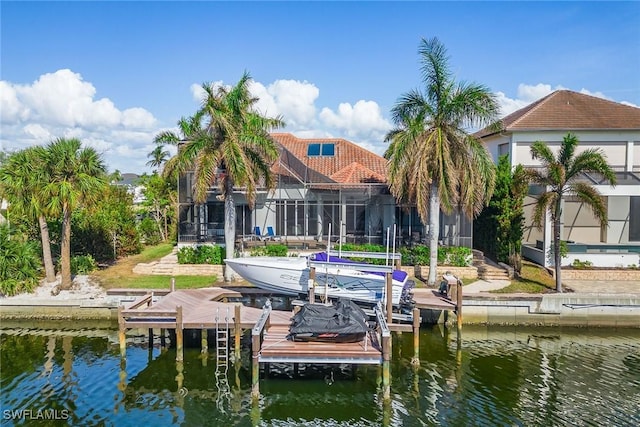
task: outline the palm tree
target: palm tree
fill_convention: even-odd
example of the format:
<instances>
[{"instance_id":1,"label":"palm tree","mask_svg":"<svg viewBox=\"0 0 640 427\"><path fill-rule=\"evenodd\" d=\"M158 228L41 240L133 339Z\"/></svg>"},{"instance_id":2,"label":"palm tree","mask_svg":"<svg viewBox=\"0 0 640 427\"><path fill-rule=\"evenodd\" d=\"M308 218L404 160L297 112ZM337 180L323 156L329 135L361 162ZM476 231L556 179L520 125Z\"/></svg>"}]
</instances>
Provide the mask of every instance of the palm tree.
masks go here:
<instances>
[{"instance_id":1,"label":"palm tree","mask_svg":"<svg viewBox=\"0 0 640 427\"><path fill-rule=\"evenodd\" d=\"M49 181L46 170L46 164L44 160L44 149L40 147L32 147L11 154L5 161L0 169L0 199L5 198L10 204L13 212L28 218L38 219L41 240L43 261L45 269L45 278L47 282L54 282L56 278L50 243L50 238L47 220L47 198L42 191L45 186Z\"/></svg>"},{"instance_id":2,"label":"palm tree","mask_svg":"<svg viewBox=\"0 0 640 427\"><path fill-rule=\"evenodd\" d=\"M157 167L161 171L162 164L163 165L169 157L170 153L163 149L163 144L159 144L146 156L152 159L145 164L148 166L153 167Z\"/></svg>"},{"instance_id":3,"label":"palm tree","mask_svg":"<svg viewBox=\"0 0 640 427\"><path fill-rule=\"evenodd\" d=\"M101 194L107 182L106 167L100 155L92 148L82 148L81 140L60 138L53 141L46 147L45 156L50 181L43 189L49 200L48 208L62 214L61 241L61 273L62 277L60 289L69 289L71 285L71 270L70 265L71 253L71 214L79 205L93 203Z\"/></svg>"},{"instance_id":4,"label":"palm tree","mask_svg":"<svg viewBox=\"0 0 640 427\"><path fill-rule=\"evenodd\" d=\"M580 179L584 173L594 173L601 174L612 186L616 185L617 180L614 172L607 162L605 153L600 149L588 149L576 155L576 148L579 143L578 138L569 132L563 139L557 157L545 142L537 141L532 144L530 151L533 159L537 159L541 161L542 168L527 168L526 172L530 181L543 187L546 191L541 194L536 201L533 218L534 225L541 228L544 221L545 213L549 210L553 227L553 246L556 282L556 292L562 292L561 271L561 227L562 203L563 197L567 194L573 195L590 208L601 224L608 224L607 208L597 189L590 184Z\"/></svg>"},{"instance_id":5,"label":"palm tree","mask_svg":"<svg viewBox=\"0 0 640 427\"><path fill-rule=\"evenodd\" d=\"M217 185L224 201L226 258L233 258L236 220L234 193L234 186L242 187L249 205L253 209L258 187L274 188L275 180L270 168L279 155L278 148L269 134L270 130L284 126L281 117L268 118L255 111L254 106L258 99L251 96L248 88L251 78L246 71L236 85L230 88L208 84L203 84L204 95L201 108L191 119L182 119L179 124L186 142L179 150L177 155L165 165L165 175L172 173L174 169L181 173L192 169L194 173L193 195L195 203L206 203L207 193L212 186ZM155 138L156 140L177 141L177 135L166 133ZM231 271L225 269L225 280L231 280Z\"/></svg>"},{"instance_id":6,"label":"palm tree","mask_svg":"<svg viewBox=\"0 0 640 427\"><path fill-rule=\"evenodd\" d=\"M468 216L477 215L490 198L493 190L495 170L491 157L482 143L467 132L468 128L498 123L499 107L495 97L485 86L454 81L449 67L446 49L436 37L428 40L422 39L419 49L424 92L416 89L401 96L392 110L392 118L396 127L387 134L385 141L391 142L385 154L389 165L387 173L391 191L398 201L415 203L421 222L429 224L430 259L429 284L433 285L436 279L439 212L451 213L454 207L461 207Z\"/></svg>"}]
</instances>

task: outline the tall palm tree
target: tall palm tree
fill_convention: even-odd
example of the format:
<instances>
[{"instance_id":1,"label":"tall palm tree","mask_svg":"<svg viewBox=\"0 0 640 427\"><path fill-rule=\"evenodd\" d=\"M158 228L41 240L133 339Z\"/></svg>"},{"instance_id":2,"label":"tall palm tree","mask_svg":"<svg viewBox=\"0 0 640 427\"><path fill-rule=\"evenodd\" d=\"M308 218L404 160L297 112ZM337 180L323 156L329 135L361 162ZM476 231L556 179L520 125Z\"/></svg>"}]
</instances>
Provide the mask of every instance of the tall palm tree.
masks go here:
<instances>
[{"instance_id":1,"label":"tall palm tree","mask_svg":"<svg viewBox=\"0 0 640 427\"><path fill-rule=\"evenodd\" d=\"M561 269L561 230L562 202L565 195L570 194L575 196L592 210L595 217L603 224L608 224L607 208L597 189L581 178L584 172L601 174L612 186L616 185L617 180L614 172L607 162L605 153L599 148L586 150L576 155L575 151L579 141L575 135L569 133L565 136L556 156L545 142L537 141L532 144L530 151L533 159L537 159L541 161L542 168L527 168L526 172L531 182L543 186L545 190L536 201L533 218L534 225L540 228L544 222L545 213L549 210L553 227L553 245L555 269L556 287L556 292L562 292Z\"/></svg>"},{"instance_id":2,"label":"tall palm tree","mask_svg":"<svg viewBox=\"0 0 640 427\"><path fill-rule=\"evenodd\" d=\"M152 167L157 167L161 173L162 165L168 160L170 153L164 149L163 144L159 143L147 156L151 159L145 165Z\"/></svg>"},{"instance_id":3,"label":"tall palm tree","mask_svg":"<svg viewBox=\"0 0 640 427\"><path fill-rule=\"evenodd\" d=\"M415 203L421 222L429 224L430 268L428 282L432 286L436 279L439 212L451 213L454 207L460 207L469 216L477 215L491 196L494 184L495 168L491 158L483 143L468 133L469 128L498 123L499 106L494 95L485 86L455 81L450 70L447 52L443 44L436 38L421 40L419 51L424 91L416 89L401 96L392 110L392 118L396 126L385 138L390 144L385 154L389 165L387 174L391 192L399 201Z\"/></svg>"},{"instance_id":4,"label":"tall palm tree","mask_svg":"<svg viewBox=\"0 0 640 427\"><path fill-rule=\"evenodd\" d=\"M71 253L71 213L82 204L89 204L96 201L107 183L107 173L105 165L100 155L92 148L87 147L83 148L80 140L74 138L70 139L58 138L46 146L45 157L48 169L49 182L43 189L49 200L48 208L60 213L62 217L61 238L61 282L60 289L69 289L71 285L71 269L70 265Z\"/></svg>"},{"instance_id":5,"label":"tall palm tree","mask_svg":"<svg viewBox=\"0 0 640 427\"><path fill-rule=\"evenodd\" d=\"M194 171L194 186L193 191L195 203L206 203L207 193L212 186L217 185L224 201L226 258L234 258L234 246L236 217L234 195L234 187L242 187L249 205L253 209L258 187L274 188L275 180L270 168L279 155L278 148L268 132L285 125L280 117L272 118L265 117L255 110L254 106L258 99L252 96L249 91L250 76L246 71L236 85L230 88L208 84L202 84L204 95L201 108L191 119L182 119L179 124L186 142L179 150L177 155L165 165L165 175L171 173L174 169L182 173L190 170ZM177 135L166 134L157 136L156 140L177 141ZM225 280L231 280L231 272L227 269L225 273Z\"/></svg>"},{"instance_id":6,"label":"tall palm tree","mask_svg":"<svg viewBox=\"0 0 640 427\"><path fill-rule=\"evenodd\" d=\"M39 226L41 240L43 261L45 269L45 278L47 282L54 282L56 278L50 243L50 238L47 220L47 198L42 191L49 180L44 159L44 149L40 147L32 147L10 154L0 168L0 199L5 198L11 205L12 211L28 218L36 219Z\"/></svg>"}]
</instances>

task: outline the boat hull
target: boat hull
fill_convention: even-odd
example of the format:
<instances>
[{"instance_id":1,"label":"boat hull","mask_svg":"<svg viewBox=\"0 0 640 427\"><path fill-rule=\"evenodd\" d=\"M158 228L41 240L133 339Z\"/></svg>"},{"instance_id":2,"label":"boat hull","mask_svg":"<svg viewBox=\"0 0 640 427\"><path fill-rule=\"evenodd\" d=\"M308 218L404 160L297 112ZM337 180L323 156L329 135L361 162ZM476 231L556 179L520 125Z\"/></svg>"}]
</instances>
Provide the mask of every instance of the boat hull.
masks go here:
<instances>
[{"instance_id":1,"label":"boat hull","mask_svg":"<svg viewBox=\"0 0 640 427\"><path fill-rule=\"evenodd\" d=\"M236 273L255 286L274 293L294 296L307 295L309 290L309 274L310 270L306 257L248 257L244 258L226 259L225 263L233 269ZM330 298L345 298L370 303L375 303L383 299L385 291L385 276L356 270L327 267L316 269L314 292L318 297L326 294ZM402 282L393 279L392 288L392 300L395 305L399 303L406 280Z\"/></svg>"}]
</instances>

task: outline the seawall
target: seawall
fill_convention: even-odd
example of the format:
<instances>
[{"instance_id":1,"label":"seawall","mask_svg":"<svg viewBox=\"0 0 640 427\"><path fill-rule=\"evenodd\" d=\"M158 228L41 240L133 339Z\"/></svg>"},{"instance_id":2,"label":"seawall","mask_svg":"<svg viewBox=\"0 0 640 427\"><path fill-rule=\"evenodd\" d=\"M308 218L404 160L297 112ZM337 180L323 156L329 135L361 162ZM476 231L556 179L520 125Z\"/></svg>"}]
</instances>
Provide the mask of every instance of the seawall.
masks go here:
<instances>
[{"instance_id":1,"label":"seawall","mask_svg":"<svg viewBox=\"0 0 640 427\"><path fill-rule=\"evenodd\" d=\"M464 296L462 312L463 324L494 325L604 327L629 327L640 328L640 295L630 294L547 294L540 295L526 294L511 294L507 295L485 293ZM28 301L0 301L0 319L29 320L117 320L117 308L119 304L133 301L133 296L111 296L102 300ZM428 310L422 309L421 314L424 323L455 323L455 315L450 315L438 310Z\"/></svg>"},{"instance_id":2,"label":"seawall","mask_svg":"<svg viewBox=\"0 0 640 427\"><path fill-rule=\"evenodd\" d=\"M601 327L625 327L640 328L640 296L635 294L545 294L541 295L527 294L516 294L504 295L487 293L464 297L462 311L463 324L494 325L546 326ZM424 310L423 318L430 319L432 323L455 323L455 316L447 316L443 313Z\"/></svg>"}]
</instances>

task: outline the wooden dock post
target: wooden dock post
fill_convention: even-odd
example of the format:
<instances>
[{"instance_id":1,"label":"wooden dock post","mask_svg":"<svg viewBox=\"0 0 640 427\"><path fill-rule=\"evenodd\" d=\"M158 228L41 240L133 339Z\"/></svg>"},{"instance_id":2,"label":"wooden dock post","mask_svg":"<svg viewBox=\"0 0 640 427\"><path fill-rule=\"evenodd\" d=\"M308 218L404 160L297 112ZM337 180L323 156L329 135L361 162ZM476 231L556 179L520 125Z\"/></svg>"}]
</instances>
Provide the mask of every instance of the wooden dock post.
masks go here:
<instances>
[{"instance_id":1,"label":"wooden dock post","mask_svg":"<svg viewBox=\"0 0 640 427\"><path fill-rule=\"evenodd\" d=\"M259 389L259 363L260 339L260 335L254 334L252 336L252 391L251 393L252 399L256 400L259 399L260 394Z\"/></svg>"},{"instance_id":2,"label":"wooden dock post","mask_svg":"<svg viewBox=\"0 0 640 427\"><path fill-rule=\"evenodd\" d=\"M386 282L386 315L387 323L391 325L393 318L393 302L392 287L393 289L392 282L392 273L390 272L385 274Z\"/></svg>"},{"instance_id":3,"label":"wooden dock post","mask_svg":"<svg viewBox=\"0 0 640 427\"><path fill-rule=\"evenodd\" d=\"M177 314L176 312L176 327L175 331L176 339L176 361L181 362L183 361L183 317L182 306L180 305L176 307Z\"/></svg>"},{"instance_id":4,"label":"wooden dock post","mask_svg":"<svg viewBox=\"0 0 640 427\"><path fill-rule=\"evenodd\" d=\"M241 304L236 304L234 310L234 353L235 363L240 362L241 358L241 336L242 332L240 324L241 322Z\"/></svg>"},{"instance_id":5,"label":"wooden dock post","mask_svg":"<svg viewBox=\"0 0 640 427\"><path fill-rule=\"evenodd\" d=\"M202 328L204 329L201 329L201 353L204 354L208 353L208 331L206 328Z\"/></svg>"},{"instance_id":6,"label":"wooden dock post","mask_svg":"<svg viewBox=\"0 0 640 427\"><path fill-rule=\"evenodd\" d=\"M314 286L316 274L316 270L315 267L310 267L309 277L308 282L308 290L309 300L310 304L315 302Z\"/></svg>"},{"instance_id":7,"label":"wooden dock post","mask_svg":"<svg viewBox=\"0 0 640 427\"><path fill-rule=\"evenodd\" d=\"M166 349L166 332L164 328L161 328L160 331L160 341L161 351L167 350Z\"/></svg>"},{"instance_id":8,"label":"wooden dock post","mask_svg":"<svg viewBox=\"0 0 640 427\"><path fill-rule=\"evenodd\" d=\"M411 361L411 365L419 365L420 361L419 352L419 345L420 323L420 311L418 308L414 308L412 312L413 328L413 339L414 355Z\"/></svg>"},{"instance_id":9,"label":"wooden dock post","mask_svg":"<svg viewBox=\"0 0 640 427\"><path fill-rule=\"evenodd\" d=\"M456 289L456 313L457 325L457 329L458 335L461 331L462 327L462 302L463 298L462 291L462 282L458 279Z\"/></svg>"},{"instance_id":10,"label":"wooden dock post","mask_svg":"<svg viewBox=\"0 0 640 427\"><path fill-rule=\"evenodd\" d=\"M173 292L175 291L175 277L173 277L171 278L170 291Z\"/></svg>"},{"instance_id":11,"label":"wooden dock post","mask_svg":"<svg viewBox=\"0 0 640 427\"><path fill-rule=\"evenodd\" d=\"M382 373L382 391L384 401L388 401L390 398L390 366L391 344L391 338L390 334L382 337L382 356L383 360Z\"/></svg>"},{"instance_id":12,"label":"wooden dock post","mask_svg":"<svg viewBox=\"0 0 640 427\"><path fill-rule=\"evenodd\" d=\"M386 401L390 400L390 362L392 351L391 347L392 343L391 338L391 334L380 301L377 306L374 308L381 337L382 345L382 390L383 400Z\"/></svg>"},{"instance_id":13,"label":"wooden dock post","mask_svg":"<svg viewBox=\"0 0 640 427\"><path fill-rule=\"evenodd\" d=\"M124 323L124 318L122 314L123 308L122 304L118 308L118 315L119 331L119 335L118 333L119 338L120 354L121 358L126 358L126 329Z\"/></svg>"}]
</instances>

